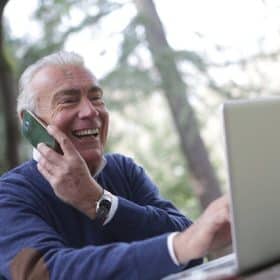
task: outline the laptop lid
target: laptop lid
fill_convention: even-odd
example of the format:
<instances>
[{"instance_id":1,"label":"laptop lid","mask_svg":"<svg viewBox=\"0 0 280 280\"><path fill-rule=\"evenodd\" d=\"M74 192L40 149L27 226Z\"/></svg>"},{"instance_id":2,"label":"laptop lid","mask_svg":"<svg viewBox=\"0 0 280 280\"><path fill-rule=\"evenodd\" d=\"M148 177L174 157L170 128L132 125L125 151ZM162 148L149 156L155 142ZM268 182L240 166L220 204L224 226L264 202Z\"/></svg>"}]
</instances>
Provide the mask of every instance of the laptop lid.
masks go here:
<instances>
[{"instance_id":1,"label":"laptop lid","mask_svg":"<svg viewBox=\"0 0 280 280\"><path fill-rule=\"evenodd\" d=\"M238 264L238 270L241 272L247 272L266 265L280 259L280 97L260 98L248 100L230 101L226 102L223 106L223 115L225 139L225 144L228 168L229 183L231 195L231 203L233 218L233 246L235 251Z\"/></svg>"}]
</instances>

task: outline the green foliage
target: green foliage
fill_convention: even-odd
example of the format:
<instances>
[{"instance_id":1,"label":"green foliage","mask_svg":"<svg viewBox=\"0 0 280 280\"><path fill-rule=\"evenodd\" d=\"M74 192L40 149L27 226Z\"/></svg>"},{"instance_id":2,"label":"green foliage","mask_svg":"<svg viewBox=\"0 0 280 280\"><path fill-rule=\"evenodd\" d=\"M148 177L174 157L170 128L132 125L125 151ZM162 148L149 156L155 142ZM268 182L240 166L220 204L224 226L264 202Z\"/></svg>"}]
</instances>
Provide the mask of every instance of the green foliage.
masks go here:
<instances>
[{"instance_id":1,"label":"green foliage","mask_svg":"<svg viewBox=\"0 0 280 280\"><path fill-rule=\"evenodd\" d=\"M147 48L143 28L139 24L139 18L134 18L121 33L123 39L119 49L117 66L100 82L104 88L106 102L112 112L111 125L111 136L106 151L121 152L133 156L138 163L142 164L159 187L163 196L171 200L180 208L190 216L197 217L199 210L189 184L189 177L186 170L185 162L178 143L177 133L172 124L168 111L168 107L163 100L156 102L154 98L158 99L156 92L160 92L160 84L158 75L152 64L150 54ZM24 68L40 57L56 50L63 48L65 43L70 36L88 28L94 31L101 32L104 19L127 3L123 1L87 0L78 1L70 0L41 0L34 16L41 28L41 34L35 43L29 38L22 38L16 42L13 38L10 42L19 58L17 62L17 73L21 73ZM190 54L174 54L179 60L184 59ZM200 61L193 53L191 57L193 60ZM26 145L22 144L22 150L26 149Z\"/></svg>"},{"instance_id":2,"label":"green foliage","mask_svg":"<svg viewBox=\"0 0 280 280\"><path fill-rule=\"evenodd\" d=\"M121 8L123 5L114 1L86 0L79 1L79 5L77 5L77 1L71 0L41 0L39 3L38 8L33 16L37 23L40 27L41 33L40 37L35 42L29 38L22 38L12 42L14 46L18 46L15 52L18 58L19 56L17 71L19 74L29 65L41 57L48 54L63 48L65 43L70 36L79 32L89 27L93 27L98 28L99 23L108 15L114 11Z\"/></svg>"},{"instance_id":3,"label":"green foliage","mask_svg":"<svg viewBox=\"0 0 280 280\"><path fill-rule=\"evenodd\" d=\"M150 54L142 47L144 44L143 30L138 24L137 18L131 21L122 33L123 37L118 60L118 63L115 68L102 79L101 83L107 88L113 90L117 88L125 92L129 92L123 101L128 102L133 102L135 101L130 91L135 91L143 97L145 95L149 95L156 90L159 90L159 86L154 68L150 65L143 61L141 52L146 52L146 56Z\"/></svg>"},{"instance_id":4,"label":"green foliage","mask_svg":"<svg viewBox=\"0 0 280 280\"><path fill-rule=\"evenodd\" d=\"M139 69L136 67L127 64L117 66L110 74L108 74L100 83L110 90L118 89L119 90L123 90L124 92L128 92L124 101L129 102L133 102L136 98L127 91L135 90L142 97L149 94L158 88L153 81L151 77L151 73L147 71Z\"/></svg>"}]
</instances>

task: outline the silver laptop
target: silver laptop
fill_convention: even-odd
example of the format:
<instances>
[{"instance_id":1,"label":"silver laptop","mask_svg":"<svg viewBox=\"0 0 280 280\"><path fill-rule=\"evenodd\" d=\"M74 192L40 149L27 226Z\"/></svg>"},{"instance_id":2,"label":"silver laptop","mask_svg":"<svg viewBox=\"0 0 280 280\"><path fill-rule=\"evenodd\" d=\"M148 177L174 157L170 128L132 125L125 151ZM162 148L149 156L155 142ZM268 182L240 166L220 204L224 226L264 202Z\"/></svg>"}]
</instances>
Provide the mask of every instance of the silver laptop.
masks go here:
<instances>
[{"instance_id":1,"label":"silver laptop","mask_svg":"<svg viewBox=\"0 0 280 280\"><path fill-rule=\"evenodd\" d=\"M231 199L233 249L234 253L180 273L169 276L165 279L210 279L212 275L216 280L220 276L229 276L252 271L280 260L280 97L270 97L226 102L222 107L222 111L224 130L225 147L228 171L228 179Z\"/></svg>"}]
</instances>

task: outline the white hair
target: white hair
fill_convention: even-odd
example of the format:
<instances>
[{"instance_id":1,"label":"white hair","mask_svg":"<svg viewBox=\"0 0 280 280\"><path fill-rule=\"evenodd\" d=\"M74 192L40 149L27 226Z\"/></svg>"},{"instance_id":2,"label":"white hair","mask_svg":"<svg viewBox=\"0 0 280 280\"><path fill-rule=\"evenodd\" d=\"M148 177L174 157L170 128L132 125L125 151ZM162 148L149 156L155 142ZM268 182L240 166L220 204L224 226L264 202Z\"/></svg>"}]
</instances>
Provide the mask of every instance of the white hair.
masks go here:
<instances>
[{"instance_id":1,"label":"white hair","mask_svg":"<svg viewBox=\"0 0 280 280\"><path fill-rule=\"evenodd\" d=\"M80 66L85 67L83 58L79 55L73 52L60 51L55 53L48 55L40 59L33 64L26 68L22 74L19 80L19 93L17 101L17 111L19 115L25 109L32 111L36 111L36 99L35 97L36 93L31 89L30 84L35 74L40 70L45 67L53 65L76 65Z\"/></svg>"}]
</instances>

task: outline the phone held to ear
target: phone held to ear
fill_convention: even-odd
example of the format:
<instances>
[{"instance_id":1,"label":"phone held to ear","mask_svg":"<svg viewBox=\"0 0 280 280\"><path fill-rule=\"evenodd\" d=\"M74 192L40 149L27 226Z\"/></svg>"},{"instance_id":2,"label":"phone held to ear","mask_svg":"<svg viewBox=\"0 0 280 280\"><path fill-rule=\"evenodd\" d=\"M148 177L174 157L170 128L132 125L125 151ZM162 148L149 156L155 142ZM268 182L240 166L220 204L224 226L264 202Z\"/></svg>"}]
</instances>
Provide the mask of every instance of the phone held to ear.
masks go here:
<instances>
[{"instance_id":1,"label":"phone held to ear","mask_svg":"<svg viewBox=\"0 0 280 280\"><path fill-rule=\"evenodd\" d=\"M61 154L63 153L59 144L55 139L55 138L48 133L45 125L44 124L35 114L28 110L24 110L23 113L22 132L22 133L32 145L32 146L36 148L39 143L44 143L48 146L53 149L57 152Z\"/></svg>"}]
</instances>

